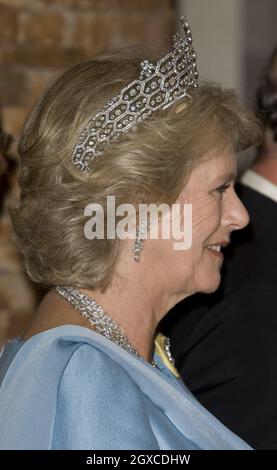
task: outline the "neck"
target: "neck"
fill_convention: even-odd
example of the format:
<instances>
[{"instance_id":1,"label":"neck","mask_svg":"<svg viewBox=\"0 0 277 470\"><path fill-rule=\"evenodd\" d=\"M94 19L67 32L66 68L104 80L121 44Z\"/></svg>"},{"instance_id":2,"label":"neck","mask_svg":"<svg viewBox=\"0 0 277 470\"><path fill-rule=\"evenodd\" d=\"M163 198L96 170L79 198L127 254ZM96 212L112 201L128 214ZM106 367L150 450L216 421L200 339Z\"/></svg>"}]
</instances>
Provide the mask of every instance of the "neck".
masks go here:
<instances>
[{"instance_id":1,"label":"neck","mask_svg":"<svg viewBox=\"0 0 277 470\"><path fill-rule=\"evenodd\" d=\"M122 335L126 337L129 343L142 358L151 363L153 357L154 341L158 324L165 314L179 301L185 297L183 282L181 291L176 292L169 285L168 273L164 265L152 262L152 259L146 261L147 249L151 254L151 246L146 245L144 255L138 264L134 261L131 248L125 252L125 256L119 257L110 284L105 290L97 289L92 290L79 288L78 290L84 293L102 307L104 311L118 326ZM26 332L25 338L37 332L42 331L50 327L65 324L75 324L96 330L87 319L53 288L45 297L39 307L37 316L41 320ZM131 247L134 247L131 240Z\"/></svg>"},{"instance_id":2,"label":"neck","mask_svg":"<svg viewBox=\"0 0 277 470\"><path fill-rule=\"evenodd\" d=\"M141 286L139 293L136 287L132 288L132 282L125 282L123 287L119 282L114 281L111 286L107 288L104 293L97 289L93 291L86 289L80 289L80 291L85 293L90 298L95 300L104 310L109 317L116 322L124 336L126 336L129 342L142 358L150 362L152 360L154 343L154 337L158 322L156 318L155 311L149 300L146 290Z\"/></svg>"},{"instance_id":3,"label":"neck","mask_svg":"<svg viewBox=\"0 0 277 470\"><path fill-rule=\"evenodd\" d=\"M123 335L127 337L128 341L143 358L148 361L152 361L154 341L157 327L160 321L164 316L183 296L179 298L173 295L169 295L164 287L164 282L160 283L158 277L158 273L154 272L145 264L144 257L139 263L135 263L132 257L128 256L128 262L119 261L110 285L106 288L104 292L99 289L94 291L86 290L81 290L97 302L104 310L118 325Z\"/></svg>"},{"instance_id":4,"label":"neck","mask_svg":"<svg viewBox=\"0 0 277 470\"><path fill-rule=\"evenodd\" d=\"M277 160L276 155L273 159L269 156L257 160L252 166L252 170L254 171L265 178L269 181L276 185L277 183Z\"/></svg>"}]
</instances>

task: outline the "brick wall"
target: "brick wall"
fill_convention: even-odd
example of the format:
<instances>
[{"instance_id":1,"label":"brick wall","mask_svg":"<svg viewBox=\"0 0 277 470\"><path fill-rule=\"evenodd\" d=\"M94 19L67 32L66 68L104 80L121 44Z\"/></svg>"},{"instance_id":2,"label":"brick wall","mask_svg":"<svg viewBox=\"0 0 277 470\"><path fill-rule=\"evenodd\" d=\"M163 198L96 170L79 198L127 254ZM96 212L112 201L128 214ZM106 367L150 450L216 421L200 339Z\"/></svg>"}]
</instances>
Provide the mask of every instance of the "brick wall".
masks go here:
<instances>
[{"instance_id":1,"label":"brick wall","mask_svg":"<svg viewBox=\"0 0 277 470\"><path fill-rule=\"evenodd\" d=\"M163 50L168 48L169 42L175 23L173 0L0 0L0 117L5 133L13 134L14 140L8 152L16 157L16 146L22 123L37 97L43 90L49 81L73 64L92 57L102 51L111 43L142 42L146 44L154 43ZM21 333L35 308L39 296L33 285L28 281L24 272L23 261L14 244L11 226L7 209L7 203L16 191L15 183L17 175L10 175L9 180L10 187L4 210L0 215L0 344L7 338Z\"/></svg>"},{"instance_id":2,"label":"brick wall","mask_svg":"<svg viewBox=\"0 0 277 470\"><path fill-rule=\"evenodd\" d=\"M2 108L4 123L6 130L17 136L23 120L36 98L45 87L49 80L68 66L89 58L103 51L108 44L117 42L136 41L155 42L158 37L162 47L167 45L174 23L173 2L169 0L0 0L0 101Z\"/></svg>"}]
</instances>

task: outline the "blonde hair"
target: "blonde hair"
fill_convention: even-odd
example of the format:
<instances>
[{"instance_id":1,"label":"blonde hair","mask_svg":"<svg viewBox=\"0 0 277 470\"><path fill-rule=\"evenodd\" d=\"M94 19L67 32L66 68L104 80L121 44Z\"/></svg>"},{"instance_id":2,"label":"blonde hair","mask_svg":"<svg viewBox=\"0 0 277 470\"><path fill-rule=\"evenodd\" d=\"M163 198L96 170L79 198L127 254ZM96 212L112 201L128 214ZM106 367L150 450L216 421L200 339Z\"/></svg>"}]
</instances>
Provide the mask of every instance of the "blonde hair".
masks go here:
<instances>
[{"instance_id":1,"label":"blonde hair","mask_svg":"<svg viewBox=\"0 0 277 470\"><path fill-rule=\"evenodd\" d=\"M71 161L73 149L85 124L103 105L106 101L117 94L121 88L138 76L141 56L137 54L131 58L119 53L101 57L74 66L53 83L38 102L25 125L19 145L21 164L20 184L21 192L19 206L10 211L18 243L25 257L27 271L32 280L48 286L57 285L72 285L85 288L105 288L111 278L119 251L119 241L108 239L87 240L84 235L84 208L89 202L99 203L105 208L107 195L115 195L117 205L127 202L166 203L170 204L175 201L198 160L213 148L218 150L232 143L236 151L253 144L260 134L259 124L253 116L241 106L232 91L222 91L219 87L207 86L193 90L181 109L180 102L163 111L158 111L111 145L93 162L94 170L88 177L76 169Z\"/></svg>"}]
</instances>

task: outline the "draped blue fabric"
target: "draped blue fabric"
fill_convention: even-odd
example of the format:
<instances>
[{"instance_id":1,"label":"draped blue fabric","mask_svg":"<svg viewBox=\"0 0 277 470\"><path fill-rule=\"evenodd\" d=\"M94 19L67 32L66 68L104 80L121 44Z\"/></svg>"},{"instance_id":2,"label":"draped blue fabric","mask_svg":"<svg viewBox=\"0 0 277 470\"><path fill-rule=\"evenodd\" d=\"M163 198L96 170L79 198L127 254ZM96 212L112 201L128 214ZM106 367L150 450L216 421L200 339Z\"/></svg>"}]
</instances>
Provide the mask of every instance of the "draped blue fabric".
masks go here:
<instances>
[{"instance_id":1,"label":"draped blue fabric","mask_svg":"<svg viewBox=\"0 0 277 470\"><path fill-rule=\"evenodd\" d=\"M24 342L15 339L7 344L0 359L0 449L145 449L162 450L179 449L187 450L200 449L251 449L245 442L231 432L206 410L202 406L189 391L169 370L156 355L157 368L129 353L102 336L87 328L70 325L66 325L48 330L35 336Z\"/></svg>"}]
</instances>

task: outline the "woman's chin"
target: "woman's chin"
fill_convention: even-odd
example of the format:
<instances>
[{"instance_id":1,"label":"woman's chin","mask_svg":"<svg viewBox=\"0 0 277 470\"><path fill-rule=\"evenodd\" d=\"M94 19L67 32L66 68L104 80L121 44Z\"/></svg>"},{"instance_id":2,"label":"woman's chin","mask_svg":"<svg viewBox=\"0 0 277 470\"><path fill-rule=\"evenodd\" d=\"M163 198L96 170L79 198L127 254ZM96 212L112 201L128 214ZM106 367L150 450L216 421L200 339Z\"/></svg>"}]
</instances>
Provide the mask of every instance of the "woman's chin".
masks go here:
<instances>
[{"instance_id":1,"label":"woman's chin","mask_svg":"<svg viewBox=\"0 0 277 470\"><path fill-rule=\"evenodd\" d=\"M207 284L202 286L201 291L200 288L198 292L205 294L210 294L214 292L219 288L221 281L221 275L219 274L214 280L210 279L209 278L209 282L205 283Z\"/></svg>"}]
</instances>

